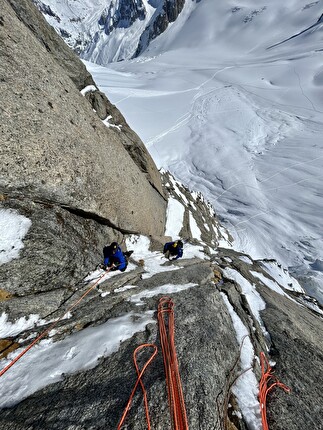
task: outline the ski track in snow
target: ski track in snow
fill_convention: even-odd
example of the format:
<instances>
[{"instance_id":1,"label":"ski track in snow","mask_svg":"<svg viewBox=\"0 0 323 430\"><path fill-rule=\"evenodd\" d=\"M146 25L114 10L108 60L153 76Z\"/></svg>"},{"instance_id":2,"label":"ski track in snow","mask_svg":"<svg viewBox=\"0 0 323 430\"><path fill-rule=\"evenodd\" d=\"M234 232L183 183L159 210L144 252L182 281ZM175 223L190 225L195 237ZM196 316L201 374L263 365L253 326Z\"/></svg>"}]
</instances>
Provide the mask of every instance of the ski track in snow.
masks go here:
<instances>
[{"instance_id":1,"label":"ski track in snow","mask_svg":"<svg viewBox=\"0 0 323 430\"><path fill-rule=\"evenodd\" d=\"M320 181L322 176L314 171L323 158L317 150L309 151L299 146L302 138L318 146L315 136L323 130L322 126L316 119L308 124L303 112L313 111L312 106L301 108L302 116L288 111L289 104L272 101L272 93L268 88L250 91L248 85L233 83L228 78L223 79L225 73L232 73L236 70L231 66L218 69L198 85L191 86L178 90L177 97L190 94L189 105L178 110L179 114L170 121L162 115L159 122L150 112L148 121L141 120L137 134L148 136L145 142L158 164L171 170L176 177L192 189L201 190L224 220L236 239L236 247L256 258L275 257L287 265L299 266L304 257L296 243L303 238L317 237L319 233L317 208L321 205L318 185L313 185L313 181ZM308 190L303 187L308 187L313 196L313 213L303 229L296 228L297 219L292 220L290 214L297 214L299 210L298 202ZM156 94L151 86L149 90L153 96L146 101L151 109L159 103L158 111L169 101L171 107L174 94L172 85L163 95L160 87ZM134 88L128 101L132 111L134 106L142 107L142 89ZM109 97L108 87L99 72L95 78L103 84ZM167 123L172 125L154 134L154 130ZM303 225L305 215L300 214L299 219ZM316 248L317 255L323 254L323 249ZM120 110L127 109L127 103L123 102ZM316 258L312 248L309 252ZM197 80L187 77L187 81ZM131 87L135 82L128 81ZM122 80L122 73L117 76ZM216 81L220 76L223 81ZM281 212L282 202L285 206ZM263 97L263 93L271 95ZM302 176L296 174L302 171Z\"/></svg>"},{"instance_id":2,"label":"ski track in snow","mask_svg":"<svg viewBox=\"0 0 323 430\"><path fill-rule=\"evenodd\" d=\"M101 68L87 63L88 68L113 102L119 102L118 107L149 149L158 166L169 170L190 189L201 191L212 204L235 239L235 247L255 258L275 258L299 275L310 272L310 266L316 259L323 260L322 225L321 216L323 205L322 185L323 133L322 62L321 40L318 30L298 36L279 46L267 48L289 38L314 24L322 12L319 4L303 10L295 0L289 0L282 9L280 2L275 0L259 14L256 1L236 10L230 10L224 1L215 3L210 0L205 0L186 10L167 31L153 41L142 57ZM323 288L319 272L311 270L311 277L318 285L314 288L317 298L323 302ZM287 10L295 10L292 18ZM114 81L109 84L109 74Z\"/></svg>"},{"instance_id":3,"label":"ski track in snow","mask_svg":"<svg viewBox=\"0 0 323 430\"><path fill-rule=\"evenodd\" d=\"M228 57L226 45L220 50L221 37L215 32L224 28L229 41L235 30L233 25L225 27L226 21L237 19L233 15L243 14L245 26L240 32L241 39L246 41L247 28L261 28L273 7L250 11L245 7L230 15L224 2L204 1L199 3L187 2L183 13L165 34L153 43L147 57L110 66L105 69L85 63L112 102L116 104L156 158L157 164L171 170L177 178L193 189L202 191L207 199L214 204L216 212L226 219L236 239L236 246L255 257L274 256L289 264L308 267L308 261L323 257L321 238L322 189L321 160L323 123L319 115L323 113L321 97L322 76L321 57L314 49L295 53L290 43L277 50L266 51L258 44L234 57L241 45ZM154 321L151 311L139 315L131 313L95 328L88 328L60 342L42 341L20 361L14 371L10 371L3 377L0 389L2 406L11 406L44 386L62 379L63 373L71 373L96 366L99 358L117 350L119 343ZM251 429L260 428L257 382L254 374L250 371L235 383L236 394ZM148 238L139 237L130 239L129 246L136 247L135 254L145 257L146 277L172 268L163 267L160 253L150 253L147 248ZM223 297L235 325L238 341L243 346L244 370L250 366L255 355L249 340L243 341L246 329ZM144 291L133 298L139 306L144 298L164 292L170 293L195 286L190 284L176 286L168 284L154 291ZM66 0L47 0L53 9L59 4L68 9L71 16L79 17L83 8L76 2L70 3ZM95 26L98 17L107 5L106 0L99 0L94 8L96 14L84 14L84 22ZM255 315L262 306L251 285L244 282L245 293L253 303ZM199 247L187 246L185 253L188 257L203 256ZM197 21L209 5L209 17L204 15L204 20L213 24L211 30ZM166 226L175 236L179 230L179 219ZM214 59L214 47L206 37L211 39L214 31L217 37L217 51ZM5 328L17 329L31 322L30 318ZM196 28L201 32L200 37L206 47L197 45ZM191 217L191 226L196 237L201 235ZM17 239L21 240L31 225L24 223L24 230ZM116 50L117 54L125 48L126 37ZM114 292L118 294L136 286L125 286ZM289 0L285 9L290 10L297 2ZM139 25L131 37L137 38L141 30ZM270 282L271 288L282 291L278 285ZM94 57L100 56L100 48L92 52ZM302 39L298 38L298 50L302 50ZM285 40L285 35L278 33L276 39ZM248 8L257 7L256 2L251 2ZM84 6L93 5L90 0L86 0ZM295 34L294 29L288 29L289 35ZM266 39L262 46L271 46ZM212 49L205 55L209 43ZM9 361L1 360L2 367ZM177 37L179 27L183 33ZM7 323L3 314L3 323Z\"/></svg>"}]
</instances>

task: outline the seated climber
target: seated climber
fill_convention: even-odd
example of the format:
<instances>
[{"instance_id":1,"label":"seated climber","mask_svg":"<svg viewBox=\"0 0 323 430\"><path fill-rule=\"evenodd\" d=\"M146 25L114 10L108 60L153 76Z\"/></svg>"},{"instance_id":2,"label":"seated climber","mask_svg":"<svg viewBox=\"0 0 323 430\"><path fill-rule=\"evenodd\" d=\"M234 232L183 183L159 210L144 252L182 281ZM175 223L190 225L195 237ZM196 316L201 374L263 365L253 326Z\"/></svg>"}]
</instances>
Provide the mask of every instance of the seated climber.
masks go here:
<instances>
[{"instance_id":1,"label":"seated climber","mask_svg":"<svg viewBox=\"0 0 323 430\"><path fill-rule=\"evenodd\" d=\"M166 258L170 260L175 260L183 256L183 242L180 240L176 240L178 241L170 242L166 243L164 246L163 252Z\"/></svg>"},{"instance_id":2,"label":"seated climber","mask_svg":"<svg viewBox=\"0 0 323 430\"><path fill-rule=\"evenodd\" d=\"M131 256L132 251L124 253L121 249L117 242L113 242L109 245L106 245L103 249L104 262L103 269L107 270L109 267L111 271L120 270L122 273L126 270L128 263L127 257Z\"/></svg>"}]
</instances>

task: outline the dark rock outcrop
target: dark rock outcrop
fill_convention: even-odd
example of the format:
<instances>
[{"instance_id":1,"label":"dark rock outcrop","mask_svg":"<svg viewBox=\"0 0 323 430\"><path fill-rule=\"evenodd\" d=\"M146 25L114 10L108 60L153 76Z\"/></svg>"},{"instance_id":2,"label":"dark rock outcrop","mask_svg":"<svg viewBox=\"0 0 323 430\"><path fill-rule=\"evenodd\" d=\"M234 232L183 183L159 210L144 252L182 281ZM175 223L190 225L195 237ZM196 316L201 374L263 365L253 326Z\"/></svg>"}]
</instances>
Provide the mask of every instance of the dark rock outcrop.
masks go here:
<instances>
[{"instance_id":1,"label":"dark rock outcrop","mask_svg":"<svg viewBox=\"0 0 323 430\"><path fill-rule=\"evenodd\" d=\"M121 1L116 4L111 3L109 7L104 11L98 21L99 25L104 27L104 31L108 36L115 28L127 28L131 26L137 19L142 20L146 17L146 10L142 0L131 0L126 2Z\"/></svg>"},{"instance_id":2,"label":"dark rock outcrop","mask_svg":"<svg viewBox=\"0 0 323 430\"><path fill-rule=\"evenodd\" d=\"M21 327L0 339L1 358L21 347L26 347L55 320L58 324L50 335L54 346L69 345L65 355L58 354L54 367L41 358L25 369L20 381L15 363L2 378L0 388L8 406L0 410L0 430L93 430L116 428L136 379L136 374L131 361L133 350L141 343L154 343L160 348L156 314L158 299L169 292L175 303L175 342L190 429L248 430L251 426L231 388L241 376L241 351L233 315L243 323L254 352L249 370L260 380L259 353L264 350L275 363L277 377L291 388L291 394L277 391L269 395L268 418L271 430L321 428L323 399L320 374L323 363L322 310L310 297L277 285L261 263L233 250L219 247L225 241L230 246L231 238L221 226L211 205L199 194L190 192L167 173L163 174L163 186L159 174L143 146L118 112L96 88L89 74L27 0L4 0L0 18L1 152L0 211L14 210L32 221L18 258L0 265L0 312L13 324L20 317L39 314L42 326ZM101 257L102 246L108 241L117 240L124 249L131 233L145 234L151 251L161 251L165 240L165 205L164 193L183 208L183 225L179 234L184 240L184 258L173 262L162 260L162 254L150 253L146 260L140 255L133 255L127 272L107 276L106 280L89 292L67 318L66 311L93 285L87 275L90 271L94 282L104 271L94 270ZM164 430L171 427L161 351L144 376L153 428ZM110 351L102 351L98 359L85 369L74 364L79 352L75 346L76 337L94 336L101 329L109 342L118 344ZM126 428L139 430L146 429L142 397L139 390L126 422ZM129 319L131 330L141 320L141 327L119 339L108 324ZM14 399L16 388L25 390L51 375L42 388L29 392L18 404ZM245 291L246 281L254 298L261 296L266 305L255 315L252 301ZM59 367L65 361L72 361L74 373L63 374ZM149 262L154 259L161 268L149 272ZM229 277L228 271L239 274L240 282ZM188 255L195 244L198 257ZM111 115L110 128L101 122ZM23 365L31 352L20 358ZM79 92L90 85L84 97Z\"/></svg>"},{"instance_id":3,"label":"dark rock outcrop","mask_svg":"<svg viewBox=\"0 0 323 430\"><path fill-rule=\"evenodd\" d=\"M157 9L149 24L141 35L137 49L134 55L135 58L142 53L148 46L151 41L164 32L167 28L169 24L175 21L182 10L185 4L185 0L165 0L163 5L162 10Z\"/></svg>"}]
</instances>

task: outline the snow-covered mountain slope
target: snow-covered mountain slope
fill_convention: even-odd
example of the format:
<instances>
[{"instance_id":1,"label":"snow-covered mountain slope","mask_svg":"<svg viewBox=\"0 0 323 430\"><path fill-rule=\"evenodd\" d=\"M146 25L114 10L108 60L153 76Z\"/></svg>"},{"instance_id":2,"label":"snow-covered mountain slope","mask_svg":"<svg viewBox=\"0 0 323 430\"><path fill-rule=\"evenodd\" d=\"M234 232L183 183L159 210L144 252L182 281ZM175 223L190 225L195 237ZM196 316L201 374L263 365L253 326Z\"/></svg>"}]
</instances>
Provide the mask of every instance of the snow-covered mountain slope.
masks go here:
<instances>
[{"instance_id":1,"label":"snow-covered mountain slope","mask_svg":"<svg viewBox=\"0 0 323 430\"><path fill-rule=\"evenodd\" d=\"M145 384L153 428L167 429L176 426L169 412L164 363L160 348L162 327L157 322L157 306L170 294L169 311L175 303L176 330L169 333L169 340L176 338L175 362L179 361L185 407L189 429L231 428L259 430L263 427L259 417L265 406L259 402L260 358L265 351L277 377L292 390L292 396L280 391L271 397L268 409L270 429L304 430L308 428L319 429L323 420L318 405L323 403L321 380L317 375L323 365L322 324L322 307L304 293L302 287L278 262L271 260L254 261L251 256L232 249L232 237L220 223L212 206L201 193L191 192L166 172L161 179L121 115L96 88L92 79L80 62L46 23L29 0L3 0L0 21L0 68L2 95L1 149L2 173L0 183L0 430L63 430L116 429L137 376L130 359L138 345L151 345L158 355L141 380ZM99 270L104 244L117 240L122 248L133 251L126 272ZM125 425L133 430L145 428L142 393L139 389ZM183 258L168 262L162 251L170 236L184 241ZM150 173L157 194L159 177L162 199L159 203L146 185ZM139 365L143 364L146 352L140 348ZM134 76L130 71L125 76L131 82ZM163 306L158 316L169 312ZM169 315L167 327L173 326ZM321 269L318 261L313 267Z\"/></svg>"},{"instance_id":2,"label":"snow-covered mountain slope","mask_svg":"<svg viewBox=\"0 0 323 430\"><path fill-rule=\"evenodd\" d=\"M323 196L322 192L323 134L323 88L322 47L323 27L322 21L323 1L289 0L283 3L277 0L261 4L257 1L222 1L204 0L199 2L188 1L176 21L161 35L152 42L144 53L135 60L112 64L104 69L89 63L88 67L102 89L124 114L132 127L141 137L159 166L168 169L192 189L201 190L215 207L235 237L237 248L249 253L255 258L275 257L296 274L310 293L323 300L323 277L320 268L323 260L322 223Z\"/></svg>"},{"instance_id":3,"label":"snow-covered mountain slope","mask_svg":"<svg viewBox=\"0 0 323 430\"><path fill-rule=\"evenodd\" d=\"M163 32L171 22L175 21L186 0L72 0L32 0L44 15L46 19L64 39L68 45L78 53L80 57L99 64L106 64L112 61L118 61L131 58L145 50L151 40Z\"/></svg>"}]
</instances>

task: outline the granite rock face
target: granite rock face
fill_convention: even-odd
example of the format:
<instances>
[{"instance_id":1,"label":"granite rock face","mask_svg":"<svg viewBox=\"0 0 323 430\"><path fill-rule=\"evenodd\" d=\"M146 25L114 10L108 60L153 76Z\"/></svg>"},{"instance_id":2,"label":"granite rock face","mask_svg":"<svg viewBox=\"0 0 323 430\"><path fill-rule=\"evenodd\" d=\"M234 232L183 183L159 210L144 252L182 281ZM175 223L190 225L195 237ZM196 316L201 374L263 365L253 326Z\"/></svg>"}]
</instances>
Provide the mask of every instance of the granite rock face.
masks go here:
<instances>
[{"instance_id":1,"label":"granite rock face","mask_svg":"<svg viewBox=\"0 0 323 430\"><path fill-rule=\"evenodd\" d=\"M104 10L98 22L99 26L104 26L104 31L108 36L115 28L127 28L131 26L137 19L142 20L146 17L146 10L142 0L132 0L125 2L121 0L121 1L116 2L116 4L111 3L109 7Z\"/></svg>"},{"instance_id":2,"label":"granite rock face","mask_svg":"<svg viewBox=\"0 0 323 430\"><path fill-rule=\"evenodd\" d=\"M33 200L50 202L106 220L116 228L125 231L152 233L158 231L162 233L164 226L165 201L162 193L159 174L150 157L137 136L126 127L124 119L119 115L120 123L114 124L112 119L105 125L79 90L91 81L83 65L72 52L65 54L69 49L61 42L51 42L51 38L60 39L46 23L33 4L28 1L16 2L12 0L4 4L1 32L1 85L2 89L1 156L2 161L0 187L3 194L19 196ZM75 85L66 71L72 70L75 77L78 65L82 65ZM48 35L41 25L37 31L36 18L48 29ZM106 103L107 114L112 106ZM125 148L129 148L131 157ZM28 18L28 25L23 24Z\"/></svg>"},{"instance_id":3,"label":"granite rock face","mask_svg":"<svg viewBox=\"0 0 323 430\"><path fill-rule=\"evenodd\" d=\"M25 365L35 350L41 353L45 343L29 351L0 378L0 430L95 430L116 428L137 377L131 360L134 349L142 343L155 343L159 351L144 377L153 429L163 430L171 428L156 312L159 299L166 294L170 294L175 304L175 342L189 426L193 430L246 430L254 427L234 386L248 371L260 380L259 354L262 350L275 364L276 376L292 389L290 395L278 390L270 394L268 402L268 422L271 430L321 429L323 400L320 372L323 365L322 308L312 299L293 287L293 279L287 289L265 269L269 262L253 261L250 256L232 250L232 239L219 222L213 208L200 194L191 192L167 173L159 174L143 146L118 112L98 90L82 64L47 25L29 0L3 0L0 15L1 156L0 211L15 211L32 221L18 257L0 265L0 309L1 319L0 358L12 359L17 353L16 349L26 347L56 321L55 331L49 330L53 353ZM176 237L164 236L166 201L174 203L183 217L182 229L177 233L184 241L184 259L166 262L162 254L163 244ZM135 250L143 237L148 243L146 252L139 244L125 273L106 274L96 266L101 262L103 245L114 240ZM124 428L139 430L147 429L141 393L138 389ZM76 366L82 350L78 339L86 339L85 353L89 354L108 339L108 346L84 368ZM237 321L244 326L252 353L249 370L244 368ZM248 411L259 417L259 406L255 393ZM40 317L38 324L25 324L36 314ZM71 363L74 372L61 370L65 362ZM125 335L122 326L126 321L130 332ZM145 351L139 358L142 367L146 357ZM246 383L244 390L250 394L251 388ZM115 329L121 326L121 337ZM1 369L9 362L2 360ZM102 284L95 284L102 275ZM73 311L65 314L76 303Z\"/></svg>"},{"instance_id":4,"label":"granite rock face","mask_svg":"<svg viewBox=\"0 0 323 430\"><path fill-rule=\"evenodd\" d=\"M319 373L323 364L322 325L322 310L301 293L284 289L264 268L263 261L253 261L251 257L228 248L220 248L218 243L231 240L219 223L209 203L196 193L192 193L166 173L162 178L169 198L176 199L185 209L182 233L185 234L184 257L174 262L168 262L157 254L169 238L156 236L150 238L151 255L142 260L139 254L130 259L132 267L125 272L109 277L88 294L72 313L71 317L60 321L51 339L55 342L70 341L71 349L60 358L56 369L47 369L54 376L64 361L77 359L79 352L76 343L80 336L96 336L96 330L104 330L104 339L114 339L117 334L109 325L129 318L134 326L148 319L149 323L144 324L126 339L121 340L112 352L104 354L87 370L61 375L60 381L47 385L18 403L0 410L0 429L25 430L40 430L45 428L79 430L116 428L136 380L136 373L131 360L135 348L144 343L156 344L159 352L145 373L144 382L147 391L152 428L163 430L171 427L156 311L159 299L165 295L165 285L173 289L171 296L175 306L175 344L187 413L189 429L247 430L253 427L234 393L233 386L242 376L242 349L238 342L237 319L243 324L253 349L253 357L249 371L260 381L259 353L263 350L275 365L275 375L292 390L290 395L276 388L270 395L267 403L269 428L273 430L282 429L303 430L310 423L311 428L320 428L322 395ZM91 283L79 281L82 275L78 273L69 285L59 289L43 287L37 294L30 289L25 296L14 296L2 303L2 308L14 319L33 310L49 321L57 318L84 293ZM141 390L138 389L124 428L140 430L147 428ZM13 347L27 346L48 324L42 326L26 330L5 340ZM201 233L201 240L196 239L189 223L192 215ZM261 311L255 313L254 303L259 294L265 304ZM160 272L150 271L150 259L156 259L161 266ZM142 367L150 354L148 349L139 354L139 366ZM53 207L46 209L48 219L62 215ZM189 251L194 245L201 250L198 257L188 257ZM92 235L95 229L90 219L87 234ZM229 274L238 273L241 281L237 283ZM134 249L139 238L132 236L132 245ZM27 251L32 230L25 239ZM257 399L251 408L257 416ZM15 372L14 365L3 378ZM34 363L40 370L43 376L42 363ZM24 380L27 388L30 382L27 375ZM81 230L74 235L76 243ZM96 234L104 235L104 228ZM36 267L30 259L30 267ZM275 291L267 285L274 285ZM252 389L246 385L244 390Z\"/></svg>"},{"instance_id":5,"label":"granite rock face","mask_svg":"<svg viewBox=\"0 0 323 430\"><path fill-rule=\"evenodd\" d=\"M122 242L123 234L129 232L160 235L164 232L166 202L159 172L140 139L130 128L121 114L98 89L81 61L46 22L41 14L30 0L6 0L1 3L0 38L0 84L1 92L0 113L0 209L15 211L31 220L31 227L24 241L24 247L19 258L0 266L1 289L12 296L12 301L1 303L1 310L7 310L12 319L31 313L50 314L73 293L75 280L84 278L84 274L102 262L102 247L111 240Z\"/></svg>"},{"instance_id":6,"label":"granite rock face","mask_svg":"<svg viewBox=\"0 0 323 430\"><path fill-rule=\"evenodd\" d=\"M130 128L125 119L120 112L97 87L91 76L82 62L57 34L53 28L47 24L45 20L31 4L31 0L9 0L10 4L17 16L33 34L34 36L63 69L73 82L79 91L91 86L91 91L86 92L85 97L89 102L93 110L101 120L106 120L108 117L111 124L110 132L115 132L139 168L144 173L151 184L163 196L160 176L152 159L142 142L135 132Z\"/></svg>"}]
</instances>

